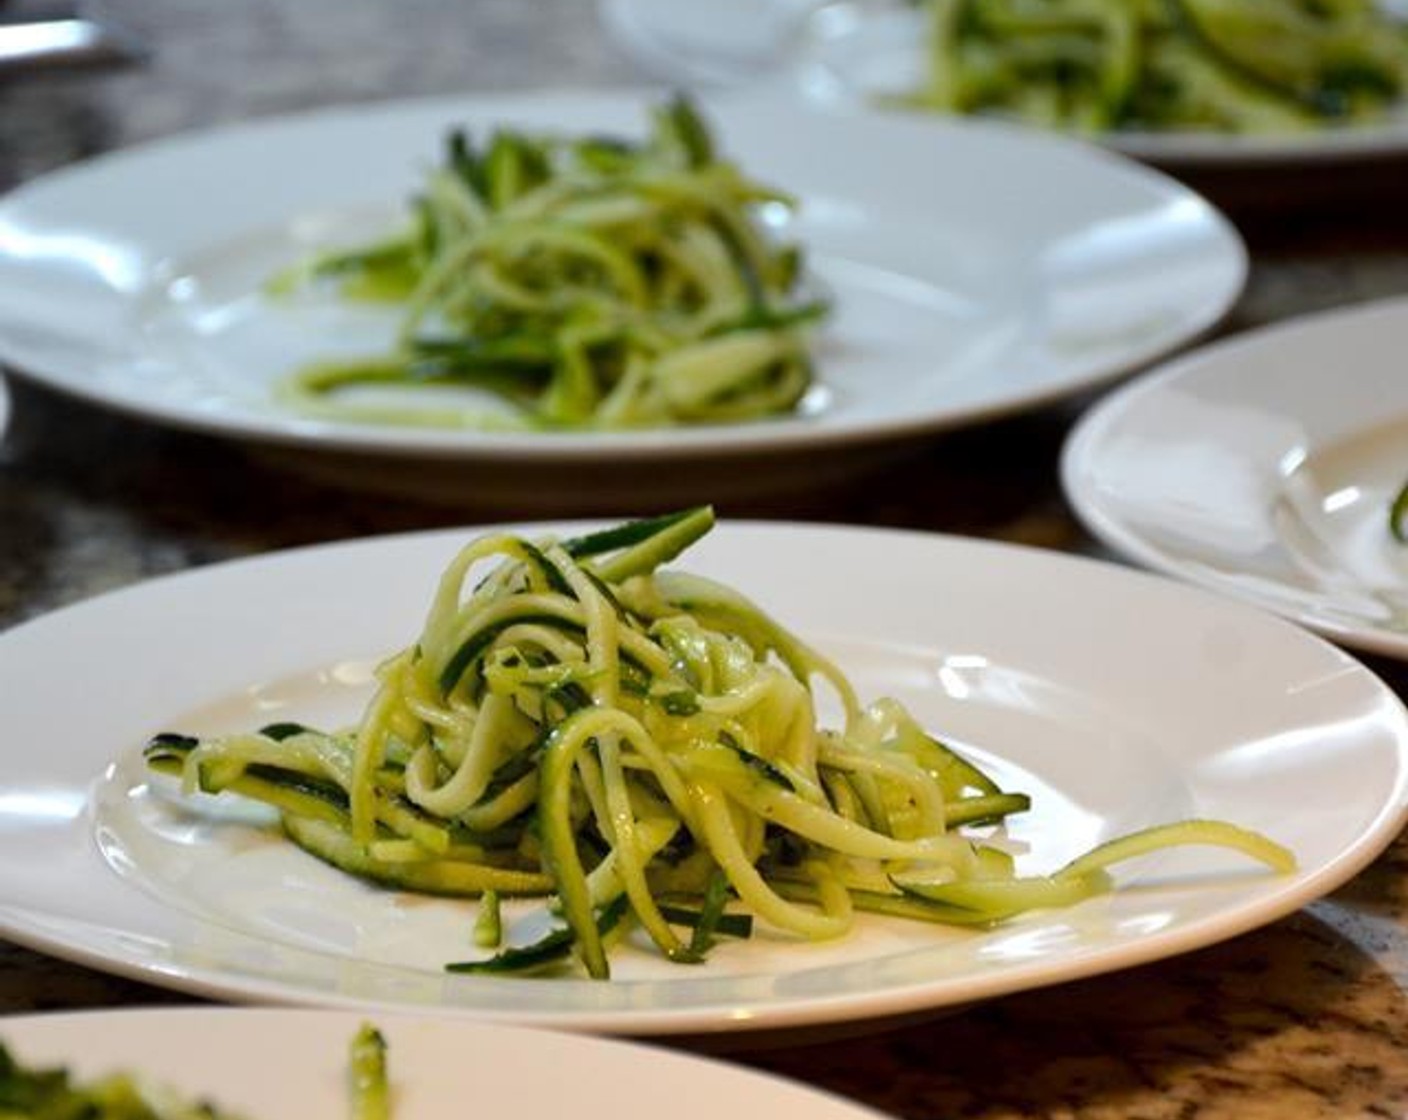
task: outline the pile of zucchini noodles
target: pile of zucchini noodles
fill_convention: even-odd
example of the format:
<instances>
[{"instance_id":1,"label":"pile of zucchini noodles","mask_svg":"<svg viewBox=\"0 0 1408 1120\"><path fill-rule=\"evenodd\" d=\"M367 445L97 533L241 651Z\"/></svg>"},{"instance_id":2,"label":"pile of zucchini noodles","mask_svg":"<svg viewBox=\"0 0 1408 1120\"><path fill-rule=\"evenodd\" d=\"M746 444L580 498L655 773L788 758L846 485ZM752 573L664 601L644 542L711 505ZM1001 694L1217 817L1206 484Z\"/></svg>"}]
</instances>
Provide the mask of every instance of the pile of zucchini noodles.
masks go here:
<instances>
[{"instance_id":1,"label":"pile of zucchini noodles","mask_svg":"<svg viewBox=\"0 0 1408 1120\"><path fill-rule=\"evenodd\" d=\"M358 726L332 735L286 723L223 738L156 737L145 750L151 768L183 777L187 792L234 792L276 805L291 840L336 866L378 883L414 891L482 897L475 938L492 956L448 965L453 971L518 973L575 956L592 978L609 976L607 946L635 925L673 962L700 962L719 936L747 936L756 917L777 932L815 940L843 935L858 909L945 923L982 926L1033 908L1067 905L1108 889L1107 864L1174 843L1226 844L1283 872L1295 864L1289 852L1258 834L1216 821L1179 822L1110 841L1048 876L1017 877L999 836L1004 819L1030 805L928 734L892 699L863 708L842 672L737 592L705 578L662 567L711 528L712 510L698 508L561 541L495 533L469 543L444 572L419 639L380 665L378 689ZM507 895L548 895L559 925L538 941L505 947L498 899ZM840 729L818 730L813 689L830 689L845 714Z\"/></svg>"},{"instance_id":2,"label":"pile of zucchini noodles","mask_svg":"<svg viewBox=\"0 0 1408 1120\"><path fill-rule=\"evenodd\" d=\"M1367 121L1382 116L1401 94L1408 79L1408 32L1369 0L926 0L925 80L895 100L906 106L961 113L991 113L1073 130L1202 130L1240 133L1285 132Z\"/></svg>"},{"instance_id":3,"label":"pile of zucchini noodles","mask_svg":"<svg viewBox=\"0 0 1408 1120\"><path fill-rule=\"evenodd\" d=\"M203 1099L183 1095L136 1072L118 1071L85 1081L77 1080L66 1067L38 1067L21 1063L4 1044L0 1042L0 1114L10 1120L218 1120L236 1120L235 1115ZM390 1111L386 1040L377 1027L365 1022L353 1035L348 1045L349 1120L389 1120Z\"/></svg>"},{"instance_id":4,"label":"pile of zucchini noodles","mask_svg":"<svg viewBox=\"0 0 1408 1120\"><path fill-rule=\"evenodd\" d=\"M655 110L651 135L641 144L614 137L561 138L500 129L478 151L464 131L451 133L444 163L428 175L405 231L385 241L307 261L273 279L276 293L321 280L334 281L347 296L405 300L397 352L363 361L319 363L297 371L279 387L280 400L300 411L346 419L447 426L607 429L752 419L791 411L812 383L808 330L827 314L826 301L802 293L802 253L796 245L775 243L760 215L764 203L774 215L791 210L791 198L750 178L718 155L707 125L688 99L677 98ZM508 411L457 405L434 387L473 387L510 406ZM418 390L416 402L405 404L405 389ZM374 386L379 394L348 392Z\"/></svg>"}]
</instances>

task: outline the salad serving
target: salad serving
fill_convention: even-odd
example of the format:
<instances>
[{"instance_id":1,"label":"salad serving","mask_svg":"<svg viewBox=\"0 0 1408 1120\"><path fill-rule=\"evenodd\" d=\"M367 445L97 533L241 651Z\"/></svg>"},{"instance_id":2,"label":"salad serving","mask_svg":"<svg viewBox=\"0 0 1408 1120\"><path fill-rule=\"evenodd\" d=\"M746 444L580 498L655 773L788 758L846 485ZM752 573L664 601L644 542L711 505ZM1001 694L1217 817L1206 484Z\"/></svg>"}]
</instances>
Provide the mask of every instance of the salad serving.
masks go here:
<instances>
[{"instance_id":1,"label":"salad serving","mask_svg":"<svg viewBox=\"0 0 1408 1120\"><path fill-rule=\"evenodd\" d=\"M444 426L609 429L746 420L789 412L800 402L812 381L811 331L829 311L826 300L806 291L802 249L777 235L795 200L751 178L721 155L705 120L689 100L679 97L655 109L650 136L639 142L615 136L564 137L502 128L478 143L463 130L450 133L441 165L431 170L411 205L406 227L386 240L316 256L271 278L270 291L284 297L309 285L331 285L346 298L398 301L404 308L395 352L360 360L318 363L297 371L277 388L280 399L301 412L352 420ZM473 389L497 404L465 405L446 391Z\"/></svg>"},{"instance_id":2,"label":"salad serving","mask_svg":"<svg viewBox=\"0 0 1408 1120\"><path fill-rule=\"evenodd\" d=\"M1109 865L1171 844L1230 846L1280 872L1294 868L1292 853L1262 835L1220 821L1175 821L1107 842L1046 876L1019 876L1003 843L1003 822L1030 804L928 733L893 699L863 705L839 668L730 587L666 566L713 527L713 512L705 506L562 540L498 533L470 542L444 571L419 637L380 665L378 689L356 727L327 732L288 722L223 737L158 734L144 751L151 769L179 778L189 795L230 793L272 804L290 840L350 874L391 888L480 899L472 942L450 971L508 973L580 969L592 978L609 978L611 947L633 933L674 963L699 964L722 938L755 935L818 940L846 934L857 910L956 925L987 925L1033 909L1073 904L1110 889ZM515 941L500 904L509 895L546 898L553 928L528 942ZM816 701L827 692L842 714L839 728L819 728Z\"/></svg>"},{"instance_id":3,"label":"salad serving","mask_svg":"<svg viewBox=\"0 0 1408 1120\"><path fill-rule=\"evenodd\" d=\"M179 1092L136 1071L124 1070L85 1080L77 1078L64 1066L38 1066L21 1062L4 1043L0 1043L0 1114L8 1120L239 1120L238 1115L208 1100ZM348 1046L348 1120L387 1120L391 1117L386 1038L374 1025L364 1023L353 1035Z\"/></svg>"},{"instance_id":4,"label":"salad serving","mask_svg":"<svg viewBox=\"0 0 1408 1120\"><path fill-rule=\"evenodd\" d=\"M1278 133L1373 122L1393 110L1408 83L1408 29L1369 0L924 0L924 77L918 85L890 100L905 107L960 113L988 113L1085 132L1113 130Z\"/></svg>"}]
</instances>

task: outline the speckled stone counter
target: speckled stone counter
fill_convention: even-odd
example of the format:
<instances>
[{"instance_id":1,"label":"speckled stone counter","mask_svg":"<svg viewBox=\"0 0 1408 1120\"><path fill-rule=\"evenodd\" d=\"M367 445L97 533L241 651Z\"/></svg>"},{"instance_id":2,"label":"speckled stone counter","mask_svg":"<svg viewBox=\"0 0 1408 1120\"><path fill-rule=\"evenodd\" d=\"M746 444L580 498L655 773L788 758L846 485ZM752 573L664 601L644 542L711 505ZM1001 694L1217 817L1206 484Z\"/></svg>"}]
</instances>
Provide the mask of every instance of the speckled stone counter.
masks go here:
<instances>
[{"instance_id":1,"label":"speckled stone counter","mask_svg":"<svg viewBox=\"0 0 1408 1120\"><path fill-rule=\"evenodd\" d=\"M1408 891L1403 874L1408 848L1400 841L1354 882L1306 911L1234 941L1146 968L1006 999L860 1039L808 1042L734 1054L731 1059L807 1081L899 1116L918 1118L1341 1118L1408 1115ZM442 92L522 89L537 85L625 85L641 78L603 36L587 0L228 0L131 0L118 13L153 49L146 65L109 73L0 77L0 189L95 152L185 129L320 104ZM477 510L362 498L282 470L231 444L147 426L10 381L13 414L0 451L0 625L8 626L56 607L150 576L230 557L321 540L474 521ZM1222 331L1230 332L1308 311L1408 290L1408 165L1401 163L1312 171L1300 180L1221 173L1200 183L1231 208L1254 252L1252 285ZM842 490L721 510L726 515L790 517L929 528L1086 552L1099 551L1070 516L1057 487L1055 469L1060 443L1083 402L1079 401L943 438L894 470ZM0 1011L149 1004L185 998L0 943ZM1372 666L1408 696L1408 671L1376 661Z\"/></svg>"}]
</instances>

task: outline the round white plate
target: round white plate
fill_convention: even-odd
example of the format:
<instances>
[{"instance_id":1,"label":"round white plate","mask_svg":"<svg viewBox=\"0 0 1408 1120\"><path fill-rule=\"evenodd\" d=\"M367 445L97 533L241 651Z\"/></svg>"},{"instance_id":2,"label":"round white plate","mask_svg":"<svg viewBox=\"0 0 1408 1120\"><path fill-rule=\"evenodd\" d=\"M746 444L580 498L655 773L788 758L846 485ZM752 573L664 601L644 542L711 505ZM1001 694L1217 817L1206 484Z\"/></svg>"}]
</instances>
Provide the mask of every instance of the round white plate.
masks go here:
<instances>
[{"instance_id":1,"label":"round white plate","mask_svg":"<svg viewBox=\"0 0 1408 1120\"><path fill-rule=\"evenodd\" d=\"M1301 869L1278 878L1227 852L1185 848L1121 868L1119 892L1064 911L1032 914L989 931L956 931L908 921L862 917L851 937L807 945L765 936L721 945L702 968L672 966L647 948L622 947L609 982L450 976L441 966L468 956L473 904L373 890L291 847L246 810L193 810L147 779L139 755L146 738L162 729L214 734L285 718L332 725L354 719L367 697L370 665L414 639L438 572L467 537L464 531L385 538L284 553L154 581L53 614L0 636L0 758L7 778L0 803L0 932L34 947L162 984L225 997L344 1005L432 1007L483 1019L637 1034L822 1026L918 1012L1133 965L1222 939L1284 915L1338 885L1367 863L1404 824L1408 715L1383 684L1336 648L1264 612L1117 566L969 540L893 532L746 523L725 525L687 554L685 566L737 585L840 663L864 697L898 696L931 731L966 747L1007 786L1031 793L1034 809L1012 826L1021 871L1050 871L1099 841L1154 823L1213 816L1266 832L1295 851Z\"/></svg>"},{"instance_id":2,"label":"round white plate","mask_svg":"<svg viewBox=\"0 0 1408 1120\"><path fill-rule=\"evenodd\" d=\"M1083 417L1063 451L1062 474L1066 493L1085 525L1111 547L1144 565L1258 603L1351 646L1408 659L1408 549L1388 532L1388 507L1408 476L1408 301L1400 298L1251 332L1194 353L1113 393Z\"/></svg>"},{"instance_id":3,"label":"round white plate","mask_svg":"<svg viewBox=\"0 0 1408 1120\"><path fill-rule=\"evenodd\" d=\"M420 1120L456 1120L467 1112L526 1120L556 1120L567 1114L585 1120L617 1120L625 1102L648 1102L652 1112L668 1101L668 1112L685 1120L716 1120L721 1115L799 1120L879 1120L876 1113L800 1085L716 1061L620 1041L482 1025L441 1017L381 1014L372 1019L350 1012L212 1008L185 1008L0 1017L0 1038L24 1065L67 1067L81 1081L116 1072L135 1072L151 1083L251 1120L300 1120L349 1116L348 1043L364 1021L372 1021L386 1039L392 1117Z\"/></svg>"},{"instance_id":4,"label":"round white plate","mask_svg":"<svg viewBox=\"0 0 1408 1120\"><path fill-rule=\"evenodd\" d=\"M1226 220L1186 189L1145 169L1058 139L964 124L948 125L938 143L926 121L838 119L791 103L726 99L708 108L724 148L754 174L797 193L803 206L790 232L807 245L818 282L834 296L836 311L819 344L819 385L797 416L756 423L613 433L482 432L333 422L297 416L272 401L271 383L309 360L381 353L390 347L397 312L316 293L280 301L260 292L269 275L320 247L358 242L393 227L452 123L639 134L651 100L644 94L557 94L353 106L182 137L107 156L35 181L0 201L0 362L61 390L151 419L286 447L459 465L458 487L473 467L484 492L527 496L565 480L604 507L615 492L634 505L687 487L700 495L785 481L789 463L738 470L739 459L789 458L793 481L835 468L838 457L817 450L867 452L891 440L988 418L1086 388L1147 362L1215 323L1242 289L1245 250ZM1042 183L1041 205L1030 201L1033 182Z\"/></svg>"},{"instance_id":5,"label":"round white plate","mask_svg":"<svg viewBox=\"0 0 1408 1120\"><path fill-rule=\"evenodd\" d=\"M601 19L613 37L653 74L673 83L685 80L715 86L763 85L818 105L871 113L878 98L906 93L924 79L924 14L906 0L719 0L705 8L686 0L600 0ZM1093 138L1115 151L1165 167L1286 167L1291 165L1408 156L1408 107L1379 122L1353 128L1270 135L1231 135L1192 131L1112 132ZM1384 9L1408 19L1408 5L1401 0L1383 0Z\"/></svg>"}]
</instances>

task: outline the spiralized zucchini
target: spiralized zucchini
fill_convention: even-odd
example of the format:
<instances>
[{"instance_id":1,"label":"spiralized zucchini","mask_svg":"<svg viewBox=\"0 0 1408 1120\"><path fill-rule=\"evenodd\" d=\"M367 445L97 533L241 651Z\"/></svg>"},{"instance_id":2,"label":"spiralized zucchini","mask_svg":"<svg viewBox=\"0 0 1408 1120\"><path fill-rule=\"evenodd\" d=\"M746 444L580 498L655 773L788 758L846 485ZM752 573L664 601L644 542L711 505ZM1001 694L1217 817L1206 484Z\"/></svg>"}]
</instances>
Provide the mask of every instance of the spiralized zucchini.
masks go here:
<instances>
[{"instance_id":1,"label":"spiralized zucchini","mask_svg":"<svg viewBox=\"0 0 1408 1120\"><path fill-rule=\"evenodd\" d=\"M217 1109L207 1102L188 1099L132 1073L118 1072L84 1081L74 1078L66 1067L29 1067L15 1058L6 1046L0 1043L0 1114L11 1120L73 1120L79 1116L89 1120L234 1120L234 1114Z\"/></svg>"},{"instance_id":2,"label":"spiralized zucchini","mask_svg":"<svg viewBox=\"0 0 1408 1120\"><path fill-rule=\"evenodd\" d=\"M276 805L288 836L323 860L378 883L418 891L486 898L473 940L499 953L448 966L455 971L521 971L576 957L591 977L608 977L608 944L634 926L673 962L698 962L719 937L748 935L754 918L782 934L814 939L842 936L857 909L958 925L984 925L1034 908L1068 905L1108 889L1107 864L1174 843L1225 844L1282 871L1295 865L1290 853L1262 836L1217 821L1179 822L1112 841L1048 876L1018 878L1000 842L1000 823L1030 806L1025 794L1004 791L969 761L931 737L892 699L863 707L840 670L735 591L707 579L663 567L713 526L712 511L701 508L562 541L498 533L470 543L444 573L418 640L379 667L380 687L357 727L330 735L289 723L203 742L179 735L158 735L145 751L152 769L182 776L187 792L235 792ZM561 925L536 943L501 947L500 896L548 894ZM830 690L845 715L840 729L819 730L813 701L818 689Z\"/></svg>"},{"instance_id":3,"label":"spiralized zucchini","mask_svg":"<svg viewBox=\"0 0 1408 1120\"><path fill-rule=\"evenodd\" d=\"M339 418L429 425L604 429L745 420L791 411L813 379L807 333L828 312L825 300L802 295L802 253L796 245L775 243L760 216L762 204L783 215L794 205L789 197L746 176L718 154L706 123L682 97L656 110L651 135L642 143L598 136L570 139L500 129L480 151L461 130L450 135L444 164L429 174L405 231L384 242L316 258L274 278L276 293L320 281L336 283L347 296L405 300L397 352L360 361L320 363L298 371L278 389L281 399L300 411ZM391 400L386 390L431 390L468 387L494 396L509 408L453 407L444 393L420 392L421 401Z\"/></svg>"},{"instance_id":4,"label":"spiralized zucchini","mask_svg":"<svg viewBox=\"0 0 1408 1120\"><path fill-rule=\"evenodd\" d=\"M1383 115L1401 95L1408 80L1408 31L1380 11L1374 0L925 0L927 27L925 82L895 100L905 106L960 113L991 113L1073 130L1202 130L1241 133L1284 132L1369 121Z\"/></svg>"},{"instance_id":5,"label":"spiralized zucchini","mask_svg":"<svg viewBox=\"0 0 1408 1120\"><path fill-rule=\"evenodd\" d=\"M212 1104L208 1099L188 1096L153 1081L139 1072L120 1071L84 1081L77 1080L66 1067L38 1067L21 1062L0 1042L0 1116L8 1120L238 1120L238 1115ZM386 1039L373 1024L363 1023L348 1042L349 1111L350 1120L391 1120Z\"/></svg>"}]
</instances>

